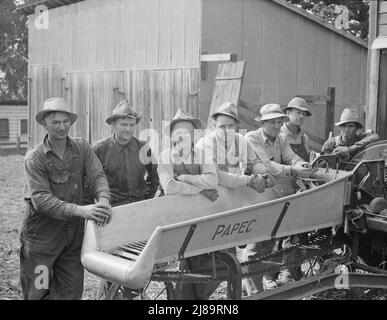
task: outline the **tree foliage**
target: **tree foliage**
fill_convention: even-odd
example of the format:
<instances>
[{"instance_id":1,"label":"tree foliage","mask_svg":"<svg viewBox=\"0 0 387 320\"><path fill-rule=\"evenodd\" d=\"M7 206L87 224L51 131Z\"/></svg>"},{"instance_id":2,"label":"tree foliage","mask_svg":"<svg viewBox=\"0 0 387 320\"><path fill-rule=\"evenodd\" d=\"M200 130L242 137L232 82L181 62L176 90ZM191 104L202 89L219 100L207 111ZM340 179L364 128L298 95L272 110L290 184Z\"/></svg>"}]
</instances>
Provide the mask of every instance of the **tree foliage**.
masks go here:
<instances>
[{"instance_id":1,"label":"tree foliage","mask_svg":"<svg viewBox=\"0 0 387 320\"><path fill-rule=\"evenodd\" d=\"M26 100L27 96L28 52L28 39L27 18L15 12L15 5L13 0L1 0L0 5L0 100Z\"/></svg>"},{"instance_id":2,"label":"tree foliage","mask_svg":"<svg viewBox=\"0 0 387 320\"><path fill-rule=\"evenodd\" d=\"M366 40L368 39L368 30L369 8L369 0L286 0L289 2L302 8L312 14L318 16L328 23L333 23L340 13L335 10L338 6L343 5L347 7L349 12L349 29L346 31L351 33L356 36Z\"/></svg>"}]
</instances>

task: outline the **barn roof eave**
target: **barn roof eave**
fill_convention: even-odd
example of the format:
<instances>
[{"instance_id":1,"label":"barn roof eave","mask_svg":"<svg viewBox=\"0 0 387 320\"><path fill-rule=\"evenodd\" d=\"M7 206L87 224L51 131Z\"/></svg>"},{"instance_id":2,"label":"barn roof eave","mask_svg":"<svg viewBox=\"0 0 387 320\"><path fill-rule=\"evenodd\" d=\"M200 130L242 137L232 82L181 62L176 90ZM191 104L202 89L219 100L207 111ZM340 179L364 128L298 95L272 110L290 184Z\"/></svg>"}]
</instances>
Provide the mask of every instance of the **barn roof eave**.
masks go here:
<instances>
[{"instance_id":1,"label":"barn roof eave","mask_svg":"<svg viewBox=\"0 0 387 320\"><path fill-rule=\"evenodd\" d=\"M368 48L368 46L367 42L362 39L355 36L345 31L338 29L336 29L333 25L326 22L320 18L311 14L310 14L304 10L297 7L296 6L289 3L285 0L271 0L271 1L288 9L303 16L308 19L313 21L330 30L331 31L336 33L356 43L361 46Z\"/></svg>"},{"instance_id":2,"label":"barn roof eave","mask_svg":"<svg viewBox=\"0 0 387 320\"><path fill-rule=\"evenodd\" d=\"M17 12L27 15L34 14L36 6L41 5L45 5L48 9L52 9L58 7L63 6L82 1L85 1L83 0L25 0L26 4L18 7L16 9Z\"/></svg>"}]
</instances>

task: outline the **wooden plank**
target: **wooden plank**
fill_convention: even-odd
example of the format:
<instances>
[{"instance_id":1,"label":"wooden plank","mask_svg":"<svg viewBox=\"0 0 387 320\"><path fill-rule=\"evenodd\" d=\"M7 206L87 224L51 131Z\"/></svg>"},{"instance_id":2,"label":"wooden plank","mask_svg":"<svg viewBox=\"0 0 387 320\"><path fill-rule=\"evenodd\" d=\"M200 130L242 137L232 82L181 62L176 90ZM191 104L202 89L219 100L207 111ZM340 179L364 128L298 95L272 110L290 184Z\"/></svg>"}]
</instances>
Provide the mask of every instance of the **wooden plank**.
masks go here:
<instances>
[{"instance_id":1,"label":"wooden plank","mask_svg":"<svg viewBox=\"0 0 387 320\"><path fill-rule=\"evenodd\" d=\"M243 22L244 23L243 30L243 46L242 51L244 60L248 62L248 68L246 68L243 84L241 96L251 104L261 104L261 91L262 83L264 80L261 70L263 70L263 64L262 57L264 48L262 44L263 34L263 15L262 11L264 1L244 1L243 4L244 9Z\"/></svg>"},{"instance_id":2,"label":"wooden plank","mask_svg":"<svg viewBox=\"0 0 387 320\"><path fill-rule=\"evenodd\" d=\"M172 35L170 31L172 22L172 0L165 0L161 2L159 14L159 21L160 25L158 29L158 39L159 37L158 44L159 44L158 49L158 65L161 67L165 67L170 66L171 62L171 51L172 45L171 43L172 39Z\"/></svg>"},{"instance_id":3,"label":"wooden plank","mask_svg":"<svg viewBox=\"0 0 387 320\"><path fill-rule=\"evenodd\" d=\"M330 62L331 70L330 74L329 85L336 88L336 101L337 105L345 105L344 94L344 84L345 80L346 70L348 66L347 62L348 58L347 53L348 47L348 43L335 35L335 36L331 38L331 52L330 56L331 58ZM341 110L336 110L336 115L335 120L340 116Z\"/></svg>"},{"instance_id":4,"label":"wooden plank","mask_svg":"<svg viewBox=\"0 0 387 320\"><path fill-rule=\"evenodd\" d=\"M319 31L316 25L312 23L308 20L302 19L300 21L298 41L297 72L297 92L306 94L314 90L314 86L313 81L315 77L315 71L316 45Z\"/></svg>"},{"instance_id":5,"label":"wooden plank","mask_svg":"<svg viewBox=\"0 0 387 320\"><path fill-rule=\"evenodd\" d=\"M325 138L327 139L329 136L330 132L333 132L334 125L335 105L335 92L336 92L334 87L330 87L329 89L328 87L328 94L331 97L329 101L327 101L326 117L325 122Z\"/></svg>"},{"instance_id":6,"label":"wooden plank","mask_svg":"<svg viewBox=\"0 0 387 320\"><path fill-rule=\"evenodd\" d=\"M270 103L279 101L279 87L280 71L278 67L280 58L280 50L281 24L277 22L280 16L283 8L273 4L269 1L262 1L263 11L262 20L263 18L263 23L262 27L263 37L261 45L263 48L263 54L262 59L263 63L261 72L262 76L262 92L261 90L262 98L262 104Z\"/></svg>"},{"instance_id":7,"label":"wooden plank","mask_svg":"<svg viewBox=\"0 0 387 320\"><path fill-rule=\"evenodd\" d=\"M298 95L296 96L304 99L308 102L315 102L317 101L326 102L330 101L331 97L327 95Z\"/></svg>"},{"instance_id":8,"label":"wooden plank","mask_svg":"<svg viewBox=\"0 0 387 320\"><path fill-rule=\"evenodd\" d=\"M285 8L282 8L278 22L280 25L280 38L279 49L280 55L278 68L280 69L279 86L279 96L277 102L287 104L297 91L297 81L295 81L297 73L297 58L299 49L297 45L298 43L300 17Z\"/></svg>"},{"instance_id":9,"label":"wooden plank","mask_svg":"<svg viewBox=\"0 0 387 320\"><path fill-rule=\"evenodd\" d=\"M186 5L185 12L186 10L185 42L185 61L184 65L187 67L197 68L200 67L200 57L201 37L202 5L202 0L187 0Z\"/></svg>"},{"instance_id":10,"label":"wooden plank","mask_svg":"<svg viewBox=\"0 0 387 320\"><path fill-rule=\"evenodd\" d=\"M381 13L387 13L387 2L383 1L377 1L379 4L379 8L378 12Z\"/></svg>"},{"instance_id":11,"label":"wooden plank","mask_svg":"<svg viewBox=\"0 0 387 320\"><path fill-rule=\"evenodd\" d=\"M202 54L200 57L200 61L203 62L221 62L234 61L234 63L237 59L238 55L234 53L223 53L221 54Z\"/></svg>"},{"instance_id":12,"label":"wooden plank","mask_svg":"<svg viewBox=\"0 0 387 320\"><path fill-rule=\"evenodd\" d=\"M321 29L322 30L317 30L318 34L318 41L314 44L316 45L315 58L313 85L313 92L319 92L324 93L329 85L330 76L331 70L331 61L330 57L331 51L331 39L333 35L329 30ZM361 48L356 48L358 50L364 50Z\"/></svg>"},{"instance_id":13,"label":"wooden plank","mask_svg":"<svg viewBox=\"0 0 387 320\"><path fill-rule=\"evenodd\" d=\"M186 1L190 0L172 0L172 13L171 20L172 18L171 33L171 66L174 68L179 68L184 66L185 58L185 35L185 21L186 17L185 6Z\"/></svg>"},{"instance_id":14,"label":"wooden plank","mask_svg":"<svg viewBox=\"0 0 387 320\"><path fill-rule=\"evenodd\" d=\"M366 98L366 110L365 129L376 129L377 109L378 86L379 70L379 64L380 50L368 50L367 61L367 69ZM369 48L372 44L377 35L377 9L378 3L372 0L369 5Z\"/></svg>"},{"instance_id":15,"label":"wooden plank","mask_svg":"<svg viewBox=\"0 0 387 320\"><path fill-rule=\"evenodd\" d=\"M237 62L229 62L224 64L220 64L218 67L217 77L222 77L231 78L235 77L241 79L234 80L230 80L216 81L214 90L210 110L210 115L214 112L225 102L231 101L236 105L238 104L241 90L242 82L244 71L245 61L239 61ZM209 118L208 121L208 127L211 128L213 124Z\"/></svg>"},{"instance_id":16,"label":"wooden plank","mask_svg":"<svg viewBox=\"0 0 387 320\"><path fill-rule=\"evenodd\" d=\"M219 16L220 10L222 10L221 16L222 18L220 27L221 29L217 31L222 33L222 45L219 52L232 52L238 54L239 57L242 57L243 39L243 8L242 1L238 0L230 0L226 1L222 1L222 9L219 8L219 1L214 1L218 4L218 8L216 10L216 14L210 19L213 21L215 17Z\"/></svg>"},{"instance_id":17,"label":"wooden plank","mask_svg":"<svg viewBox=\"0 0 387 320\"><path fill-rule=\"evenodd\" d=\"M158 49L159 41L158 36L159 28L163 28L162 22L158 20L159 16L160 6L161 6L160 1L146 0L141 0L144 4L145 8L144 12L141 14L141 18L144 22L146 26L146 47L145 68L147 69L156 68L158 63Z\"/></svg>"},{"instance_id":18,"label":"wooden plank","mask_svg":"<svg viewBox=\"0 0 387 320\"><path fill-rule=\"evenodd\" d=\"M383 13L378 15L378 24L381 25L387 24L387 12Z\"/></svg>"},{"instance_id":19,"label":"wooden plank","mask_svg":"<svg viewBox=\"0 0 387 320\"><path fill-rule=\"evenodd\" d=\"M361 98L361 84L363 77L361 76L354 76L355 74L359 75L363 75L362 71L363 63L363 58L362 51L357 51L352 43L349 42L347 51L348 61L348 66L346 70L347 75L346 76L346 80L344 84L345 90L345 94L344 98L347 105L360 105L366 103Z\"/></svg>"},{"instance_id":20,"label":"wooden plank","mask_svg":"<svg viewBox=\"0 0 387 320\"><path fill-rule=\"evenodd\" d=\"M378 35L381 36L387 36L387 25L379 25L378 28Z\"/></svg>"}]
</instances>

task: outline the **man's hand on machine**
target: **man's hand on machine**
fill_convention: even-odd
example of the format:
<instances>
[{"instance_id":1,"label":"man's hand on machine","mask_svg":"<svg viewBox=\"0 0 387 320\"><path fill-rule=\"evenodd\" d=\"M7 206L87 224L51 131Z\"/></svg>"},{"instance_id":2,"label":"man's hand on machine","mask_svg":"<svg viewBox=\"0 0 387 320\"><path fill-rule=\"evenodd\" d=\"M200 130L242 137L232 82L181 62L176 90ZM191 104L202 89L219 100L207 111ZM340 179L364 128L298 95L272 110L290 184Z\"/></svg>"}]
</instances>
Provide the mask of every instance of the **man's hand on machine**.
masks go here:
<instances>
[{"instance_id":1,"label":"man's hand on machine","mask_svg":"<svg viewBox=\"0 0 387 320\"><path fill-rule=\"evenodd\" d=\"M248 186L249 186L258 192L261 193L265 191L265 188L267 184L267 180L261 175L254 175L252 177Z\"/></svg>"},{"instance_id":2,"label":"man's hand on machine","mask_svg":"<svg viewBox=\"0 0 387 320\"><path fill-rule=\"evenodd\" d=\"M273 175L269 173L266 173L261 175L266 181L266 188L272 188L276 183L276 181Z\"/></svg>"},{"instance_id":3,"label":"man's hand on machine","mask_svg":"<svg viewBox=\"0 0 387 320\"><path fill-rule=\"evenodd\" d=\"M202 194L212 201L215 201L218 197L219 195L217 189L206 189L199 192Z\"/></svg>"},{"instance_id":4,"label":"man's hand on machine","mask_svg":"<svg viewBox=\"0 0 387 320\"><path fill-rule=\"evenodd\" d=\"M307 162L300 162L291 167L292 175L294 175L306 178L310 177L314 172L314 170L312 166Z\"/></svg>"},{"instance_id":5,"label":"man's hand on machine","mask_svg":"<svg viewBox=\"0 0 387 320\"><path fill-rule=\"evenodd\" d=\"M350 149L348 147L344 146L339 146L335 148L332 152L333 154L337 154L342 158L348 158L350 154Z\"/></svg>"},{"instance_id":6,"label":"man's hand on machine","mask_svg":"<svg viewBox=\"0 0 387 320\"><path fill-rule=\"evenodd\" d=\"M108 204L101 202L97 202L99 203L82 206L77 206L76 210L75 211L75 216L94 221L100 226L104 226L108 223L109 223L111 219L112 211L110 204Z\"/></svg>"}]
</instances>

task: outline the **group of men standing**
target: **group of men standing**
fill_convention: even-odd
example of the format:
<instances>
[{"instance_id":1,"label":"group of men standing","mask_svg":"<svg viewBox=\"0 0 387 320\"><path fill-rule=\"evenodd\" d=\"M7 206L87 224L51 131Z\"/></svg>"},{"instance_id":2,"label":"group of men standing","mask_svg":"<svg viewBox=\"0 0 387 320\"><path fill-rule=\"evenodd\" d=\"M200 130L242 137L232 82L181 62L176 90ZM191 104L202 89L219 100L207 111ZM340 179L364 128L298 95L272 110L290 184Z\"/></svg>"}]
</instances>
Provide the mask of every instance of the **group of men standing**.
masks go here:
<instances>
[{"instance_id":1,"label":"group of men standing","mask_svg":"<svg viewBox=\"0 0 387 320\"><path fill-rule=\"evenodd\" d=\"M47 133L42 143L24 157L28 191L25 199L27 204L26 215L21 234L20 267L22 289L25 299L81 299L83 289L83 269L80 259L85 219L93 220L102 227L112 219L112 206L120 205L153 198L161 185L162 194L200 194L214 202L218 199L217 185L229 188L248 186L260 193L275 185L278 179L294 176L309 177L314 173L309 163L311 151L308 138L302 129L303 120L312 114L305 100L295 96L283 111L279 104L268 104L261 107L259 117L255 119L262 127L243 136L237 132L239 121L237 107L228 101L211 115L216 128L194 143L194 131L203 129L202 122L180 108L165 131L170 137L170 148L162 152L157 159L147 143L136 138L134 134L141 117L125 100L120 102L106 121L112 128L112 135L98 142L92 148L85 140L68 136L71 125L76 121L77 117L62 98L52 98L45 101L43 109L36 116L36 121L43 126ZM341 134L328 140L322 148L322 153L337 153L345 162L366 145L379 139L375 133L357 133L362 127L355 110L345 108L338 123ZM216 285L201 285L183 284L176 288L178 298L186 299L207 299L216 288ZM211 264L211 257L205 254L180 261L180 269L194 269L203 268ZM247 259L251 254L273 251L273 242L248 245L245 249ZM263 280L264 289L275 287L281 279L268 278ZM101 281L101 292L109 288L109 283ZM283 245L289 242L284 238Z\"/></svg>"}]
</instances>

